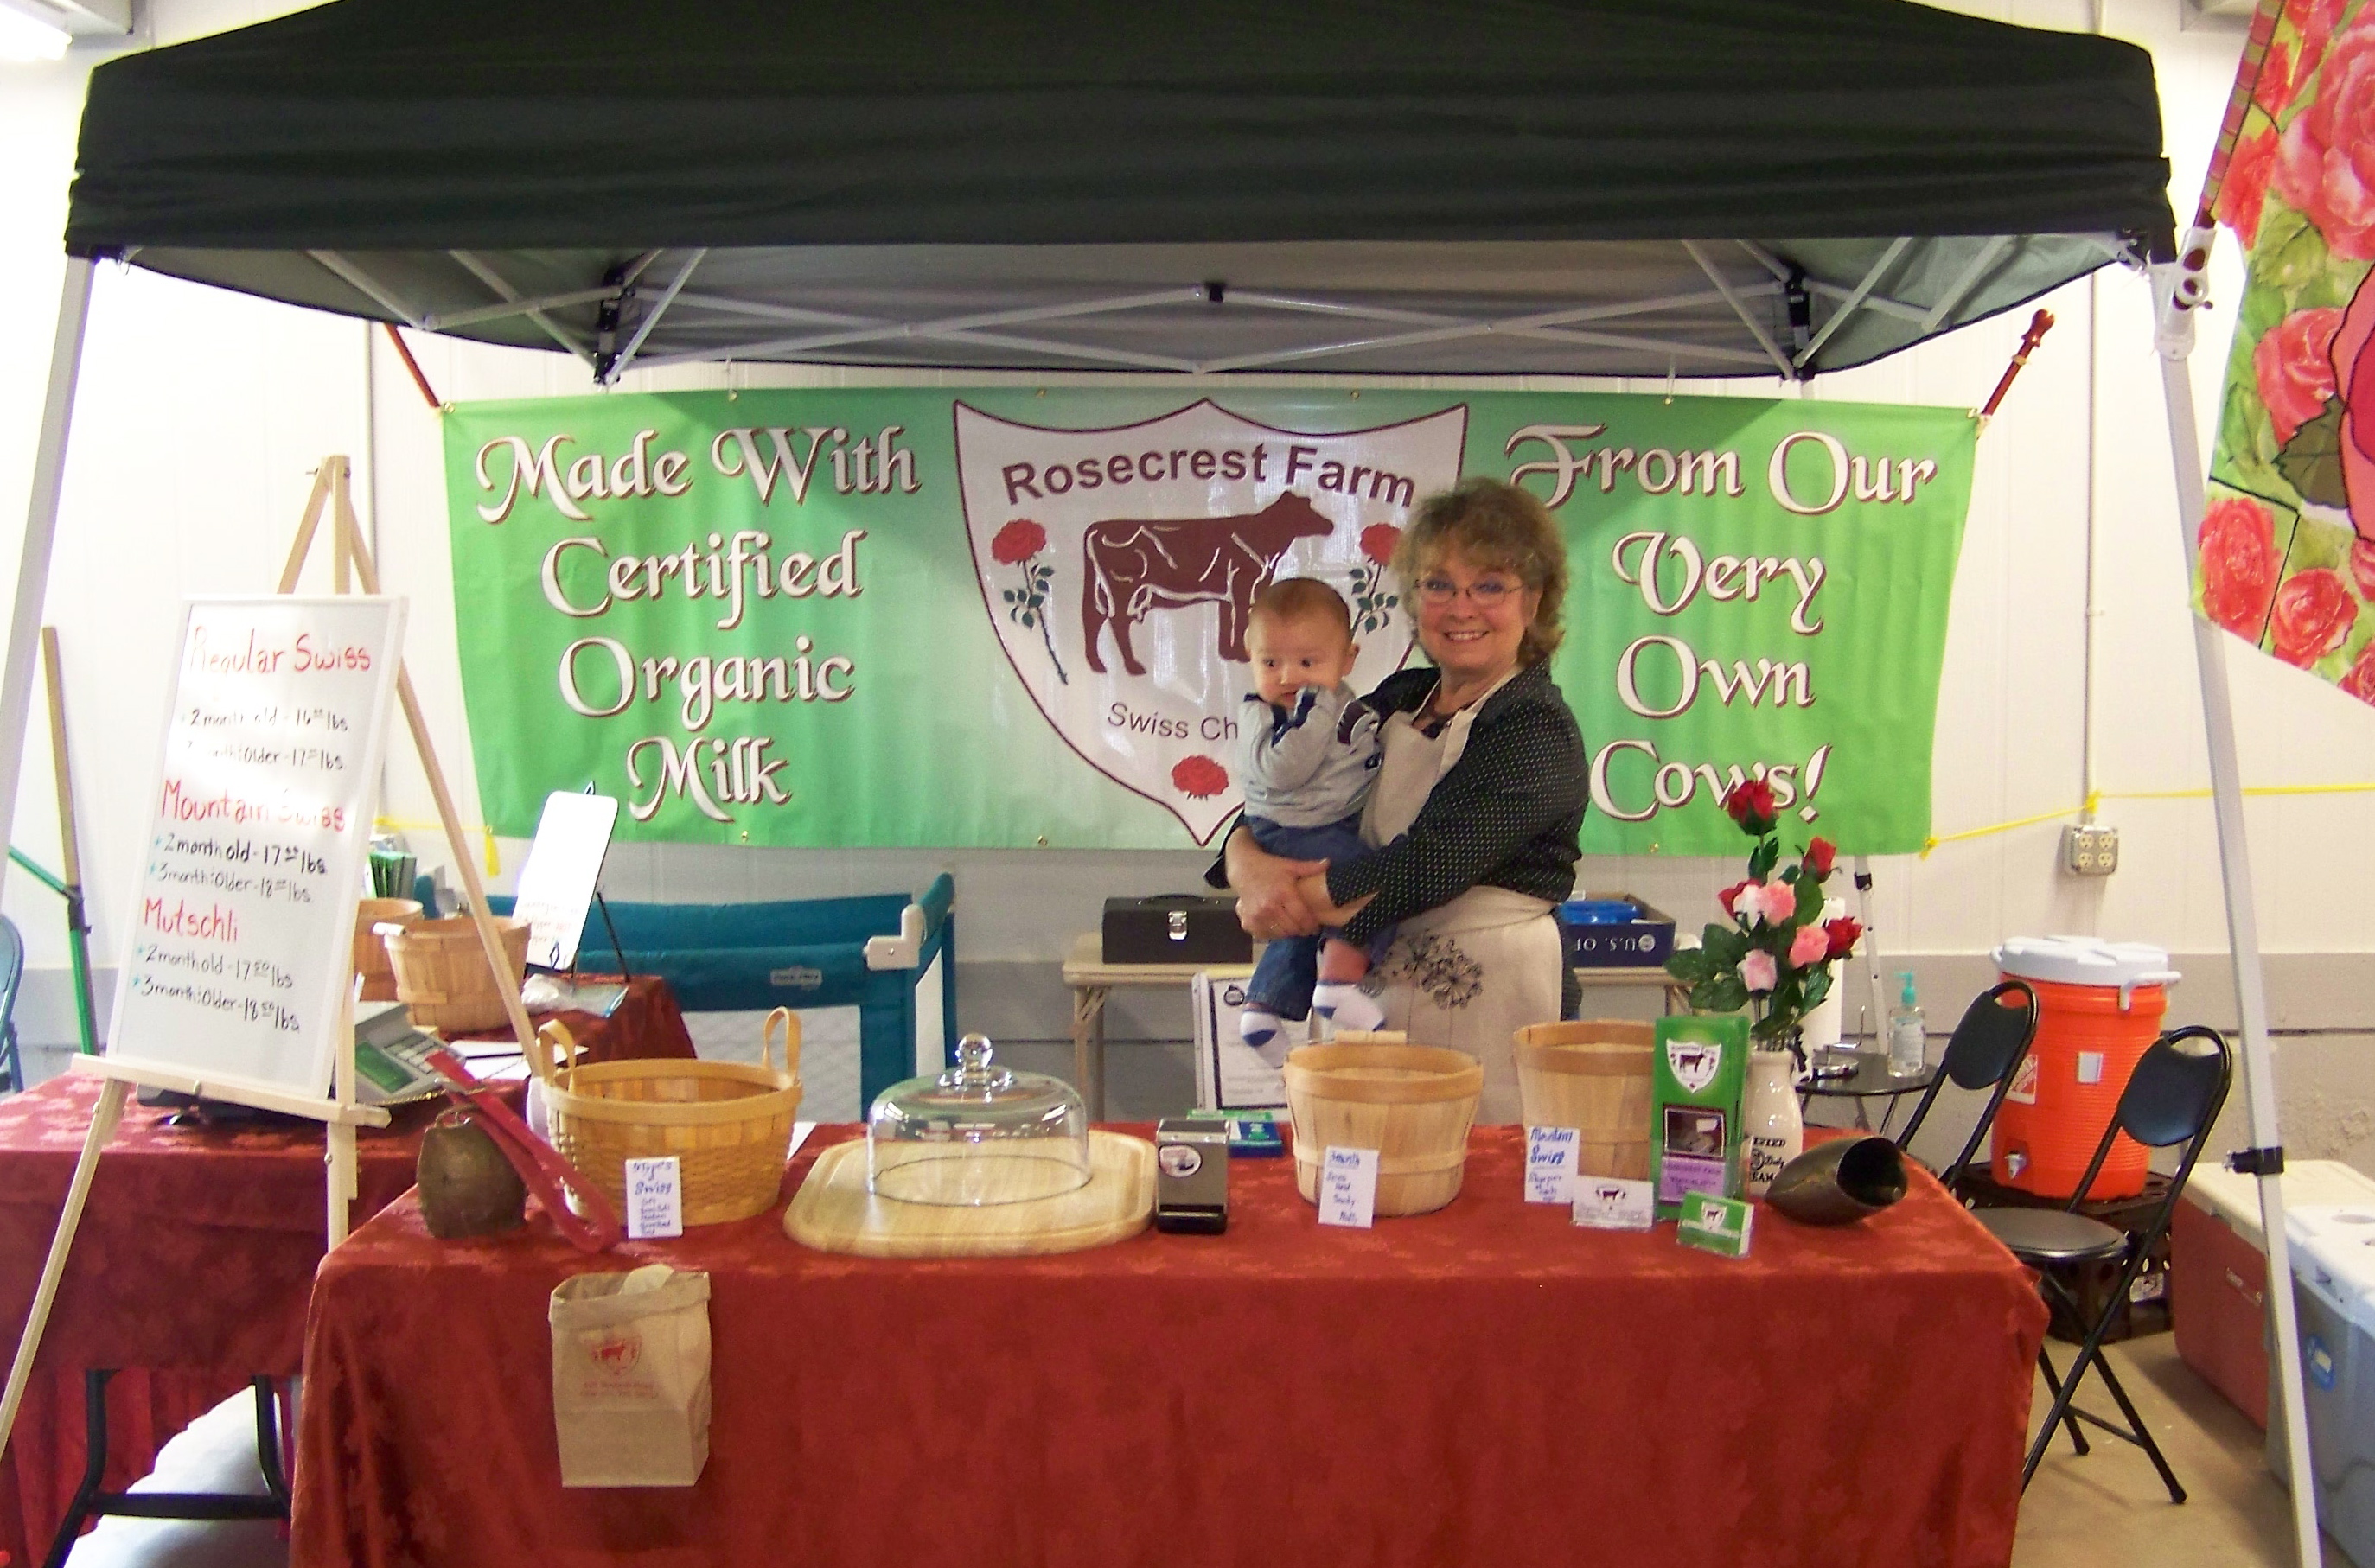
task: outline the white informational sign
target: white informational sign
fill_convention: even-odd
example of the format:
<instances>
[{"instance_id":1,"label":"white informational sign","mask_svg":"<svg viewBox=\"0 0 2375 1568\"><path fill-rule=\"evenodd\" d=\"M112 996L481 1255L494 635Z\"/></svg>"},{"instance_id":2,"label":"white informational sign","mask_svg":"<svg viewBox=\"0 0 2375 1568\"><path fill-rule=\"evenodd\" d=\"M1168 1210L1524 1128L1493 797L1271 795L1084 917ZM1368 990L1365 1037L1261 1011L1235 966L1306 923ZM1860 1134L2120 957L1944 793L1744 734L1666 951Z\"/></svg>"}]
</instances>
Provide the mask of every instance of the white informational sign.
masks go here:
<instances>
[{"instance_id":1,"label":"white informational sign","mask_svg":"<svg viewBox=\"0 0 2375 1568\"><path fill-rule=\"evenodd\" d=\"M657 1239L681 1236L683 1228L680 1161L678 1156L625 1159L624 1174L627 1190L626 1231L631 1239Z\"/></svg>"},{"instance_id":2,"label":"white informational sign","mask_svg":"<svg viewBox=\"0 0 2375 1568\"><path fill-rule=\"evenodd\" d=\"M189 602L138 878L127 922L130 937L107 1041L110 1056L199 1075L231 1099L239 1082L314 1097L328 1093L336 1051L353 1047L340 1029L340 1005L351 982L352 935L406 616L400 597L269 598Z\"/></svg>"},{"instance_id":3,"label":"white informational sign","mask_svg":"<svg viewBox=\"0 0 2375 1568\"><path fill-rule=\"evenodd\" d=\"M1289 1051L1311 1042L1311 1020L1285 1021L1276 1038L1260 1052L1244 1043L1238 1020L1246 1002L1246 980L1198 971L1190 981L1199 1109L1211 1111L1286 1109L1287 1099L1282 1068Z\"/></svg>"},{"instance_id":4,"label":"white informational sign","mask_svg":"<svg viewBox=\"0 0 2375 1568\"><path fill-rule=\"evenodd\" d=\"M1318 1221L1321 1225L1363 1228L1372 1228L1380 1155L1378 1150L1329 1146L1325 1149L1318 1195Z\"/></svg>"},{"instance_id":5,"label":"white informational sign","mask_svg":"<svg viewBox=\"0 0 2375 1568\"><path fill-rule=\"evenodd\" d=\"M1527 1163L1525 1180L1525 1198L1528 1203L1571 1205L1579 1148L1579 1131L1571 1127L1528 1126L1527 1130Z\"/></svg>"},{"instance_id":6,"label":"white informational sign","mask_svg":"<svg viewBox=\"0 0 2375 1568\"><path fill-rule=\"evenodd\" d=\"M1648 1232L1652 1227L1654 1213L1653 1190L1649 1181L1577 1174L1573 1183L1572 1223L1588 1228Z\"/></svg>"},{"instance_id":7,"label":"white informational sign","mask_svg":"<svg viewBox=\"0 0 2375 1568\"><path fill-rule=\"evenodd\" d=\"M609 847L619 807L615 797L555 791L545 799L536 834L517 880L514 916L531 924L526 963L552 971L570 967L575 961L579 940Z\"/></svg>"}]
</instances>

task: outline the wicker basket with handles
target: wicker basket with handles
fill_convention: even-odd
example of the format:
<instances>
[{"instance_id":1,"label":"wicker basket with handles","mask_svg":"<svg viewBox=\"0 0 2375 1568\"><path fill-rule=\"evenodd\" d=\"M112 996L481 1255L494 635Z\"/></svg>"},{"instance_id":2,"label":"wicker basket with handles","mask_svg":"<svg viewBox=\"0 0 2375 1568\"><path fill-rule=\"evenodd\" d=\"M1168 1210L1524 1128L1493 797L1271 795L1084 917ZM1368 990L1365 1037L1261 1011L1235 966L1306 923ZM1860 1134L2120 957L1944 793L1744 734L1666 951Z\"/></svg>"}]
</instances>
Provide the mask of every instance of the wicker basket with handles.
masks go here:
<instances>
[{"instance_id":1,"label":"wicker basket with handles","mask_svg":"<svg viewBox=\"0 0 2375 1568\"><path fill-rule=\"evenodd\" d=\"M683 1222L688 1226L726 1222L763 1213L778 1197L802 1087L797 1073L801 1032L797 1014L778 1007L765 1020L760 1065L669 1058L578 1065L576 1042L558 1020L542 1025L532 1058L545 1101L551 1144L624 1212L626 1160L674 1156L679 1159ZM779 1026L784 1032L784 1061L775 1065L774 1042Z\"/></svg>"}]
</instances>

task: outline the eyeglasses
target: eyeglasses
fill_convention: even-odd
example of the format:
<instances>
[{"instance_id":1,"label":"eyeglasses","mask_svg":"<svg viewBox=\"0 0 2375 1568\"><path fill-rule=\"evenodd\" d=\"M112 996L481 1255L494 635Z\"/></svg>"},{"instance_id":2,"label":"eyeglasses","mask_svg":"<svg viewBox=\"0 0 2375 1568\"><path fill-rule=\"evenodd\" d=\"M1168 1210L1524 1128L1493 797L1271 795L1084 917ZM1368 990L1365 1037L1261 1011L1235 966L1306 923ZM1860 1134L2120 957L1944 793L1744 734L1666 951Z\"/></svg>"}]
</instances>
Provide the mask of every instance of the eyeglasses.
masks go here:
<instances>
[{"instance_id":1,"label":"eyeglasses","mask_svg":"<svg viewBox=\"0 0 2375 1568\"><path fill-rule=\"evenodd\" d=\"M1522 591L1522 584L1505 578L1486 577L1470 584L1464 590L1445 577L1430 576L1421 579L1416 585L1417 597L1424 604L1439 607L1451 604L1463 593L1479 610L1491 611Z\"/></svg>"}]
</instances>

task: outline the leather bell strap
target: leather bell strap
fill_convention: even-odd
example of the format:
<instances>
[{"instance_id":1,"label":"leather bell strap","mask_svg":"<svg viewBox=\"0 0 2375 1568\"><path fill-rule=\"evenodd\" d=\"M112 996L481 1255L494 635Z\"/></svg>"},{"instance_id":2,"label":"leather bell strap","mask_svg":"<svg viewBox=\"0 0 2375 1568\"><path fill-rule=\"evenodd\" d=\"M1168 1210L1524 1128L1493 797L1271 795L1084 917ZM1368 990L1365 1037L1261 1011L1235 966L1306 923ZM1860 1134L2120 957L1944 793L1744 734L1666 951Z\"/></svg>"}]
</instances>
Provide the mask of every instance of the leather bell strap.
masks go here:
<instances>
[{"instance_id":1,"label":"leather bell strap","mask_svg":"<svg viewBox=\"0 0 2375 1568\"><path fill-rule=\"evenodd\" d=\"M476 1079L450 1050L441 1047L426 1054L427 1062L448 1081L448 1097L485 1118L485 1130L541 1204L561 1235L583 1252L595 1253L607 1250L624 1239L624 1230L610 1201L573 1164L530 1129L496 1091ZM574 1197L582 1214L563 1197L563 1188Z\"/></svg>"}]
</instances>

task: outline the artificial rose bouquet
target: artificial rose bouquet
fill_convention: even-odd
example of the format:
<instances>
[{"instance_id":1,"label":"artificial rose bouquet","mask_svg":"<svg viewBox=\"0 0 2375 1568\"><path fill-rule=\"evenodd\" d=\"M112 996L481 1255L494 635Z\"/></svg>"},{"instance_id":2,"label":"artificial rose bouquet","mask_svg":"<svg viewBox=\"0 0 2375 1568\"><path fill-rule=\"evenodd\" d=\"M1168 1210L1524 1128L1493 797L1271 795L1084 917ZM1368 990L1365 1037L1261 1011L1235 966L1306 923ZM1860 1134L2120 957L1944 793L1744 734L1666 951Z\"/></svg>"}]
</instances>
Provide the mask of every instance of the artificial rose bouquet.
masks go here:
<instances>
[{"instance_id":1,"label":"artificial rose bouquet","mask_svg":"<svg viewBox=\"0 0 2375 1568\"><path fill-rule=\"evenodd\" d=\"M1721 799L1726 813L1755 842L1748 861L1748 878L1718 895L1730 924L1709 923L1698 949L1675 951L1667 962L1668 973L1690 984L1690 1001L1696 1011L1730 1012L1749 1007L1755 1016L1751 1035L1769 1049L1789 1045L1806 1014L1822 1001L1830 988L1829 962L1850 952L1862 929L1854 919L1822 920L1824 882L1835 866L1836 847L1820 836L1811 839L1797 862L1774 873L1780 858L1778 804L1771 786L1760 779L1736 784Z\"/></svg>"}]
</instances>

